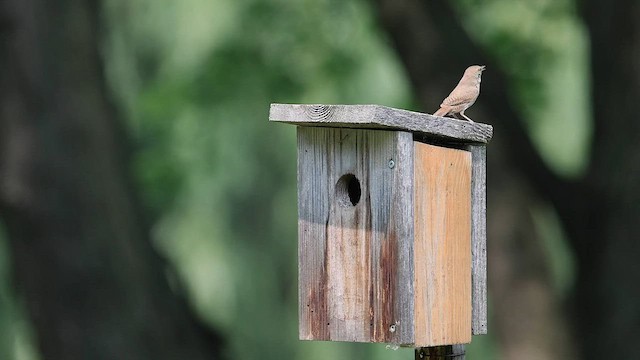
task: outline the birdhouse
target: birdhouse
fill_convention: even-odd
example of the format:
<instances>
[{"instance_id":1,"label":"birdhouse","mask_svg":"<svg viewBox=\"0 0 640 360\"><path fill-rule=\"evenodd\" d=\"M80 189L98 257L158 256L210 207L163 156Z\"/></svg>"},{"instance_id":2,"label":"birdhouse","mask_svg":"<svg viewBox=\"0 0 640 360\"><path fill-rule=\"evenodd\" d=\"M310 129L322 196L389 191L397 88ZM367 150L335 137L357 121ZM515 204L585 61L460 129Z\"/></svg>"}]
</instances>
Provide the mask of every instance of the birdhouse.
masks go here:
<instances>
[{"instance_id":1,"label":"birdhouse","mask_svg":"<svg viewBox=\"0 0 640 360\"><path fill-rule=\"evenodd\" d=\"M485 146L492 136L492 126L375 105L309 105L271 104L270 120L297 125L298 174L299 339L362 342L379 342L421 347L469 343L472 335L486 333L487 318L486 295L486 193Z\"/></svg>"}]
</instances>

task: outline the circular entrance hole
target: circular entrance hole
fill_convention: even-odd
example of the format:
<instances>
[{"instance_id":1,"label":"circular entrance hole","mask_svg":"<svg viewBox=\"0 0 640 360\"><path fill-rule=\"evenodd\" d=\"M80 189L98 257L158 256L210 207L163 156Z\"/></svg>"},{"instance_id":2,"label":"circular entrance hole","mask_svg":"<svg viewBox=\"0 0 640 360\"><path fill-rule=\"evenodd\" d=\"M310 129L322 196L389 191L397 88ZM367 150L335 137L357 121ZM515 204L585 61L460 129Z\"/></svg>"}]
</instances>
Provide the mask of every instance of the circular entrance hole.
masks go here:
<instances>
[{"instance_id":1,"label":"circular entrance hole","mask_svg":"<svg viewBox=\"0 0 640 360\"><path fill-rule=\"evenodd\" d=\"M352 174L344 174L338 181L336 185L336 195L338 203L343 207L348 207L357 205L360 200L361 196L361 188L360 183L356 176Z\"/></svg>"}]
</instances>

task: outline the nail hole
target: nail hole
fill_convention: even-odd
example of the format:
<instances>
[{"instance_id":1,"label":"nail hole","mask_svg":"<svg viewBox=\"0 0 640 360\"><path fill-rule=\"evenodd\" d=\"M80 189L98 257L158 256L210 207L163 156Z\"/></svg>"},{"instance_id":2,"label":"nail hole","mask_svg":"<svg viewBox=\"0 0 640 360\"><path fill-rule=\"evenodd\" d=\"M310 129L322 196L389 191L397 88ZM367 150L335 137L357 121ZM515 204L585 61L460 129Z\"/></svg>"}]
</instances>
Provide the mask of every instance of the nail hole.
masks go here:
<instances>
[{"instance_id":1,"label":"nail hole","mask_svg":"<svg viewBox=\"0 0 640 360\"><path fill-rule=\"evenodd\" d=\"M361 196L361 188L360 183L356 176L352 174L344 174L338 181L336 185L336 194L338 203L343 207L348 207L357 205L360 200Z\"/></svg>"}]
</instances>

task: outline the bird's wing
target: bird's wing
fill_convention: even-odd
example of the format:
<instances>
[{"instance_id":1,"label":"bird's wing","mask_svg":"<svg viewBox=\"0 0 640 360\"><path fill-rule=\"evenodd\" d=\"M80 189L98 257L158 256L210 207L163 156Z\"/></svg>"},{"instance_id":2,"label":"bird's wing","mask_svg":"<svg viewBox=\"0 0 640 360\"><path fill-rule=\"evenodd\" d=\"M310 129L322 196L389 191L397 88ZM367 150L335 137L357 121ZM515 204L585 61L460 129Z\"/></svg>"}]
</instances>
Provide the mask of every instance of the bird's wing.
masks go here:
<instances>
[{"instance_id":1,"label":"bird's wing","mask_svg":"<svg viewBox=\"0 0 640 360\"><path fill-rule=\"evenodd\" d=\"M448 97L443 100L441 106L453 106L465 104L475 100L477 89L467 86L463 87L457 87L452 91Z\"/></svg>"}]
</instances>

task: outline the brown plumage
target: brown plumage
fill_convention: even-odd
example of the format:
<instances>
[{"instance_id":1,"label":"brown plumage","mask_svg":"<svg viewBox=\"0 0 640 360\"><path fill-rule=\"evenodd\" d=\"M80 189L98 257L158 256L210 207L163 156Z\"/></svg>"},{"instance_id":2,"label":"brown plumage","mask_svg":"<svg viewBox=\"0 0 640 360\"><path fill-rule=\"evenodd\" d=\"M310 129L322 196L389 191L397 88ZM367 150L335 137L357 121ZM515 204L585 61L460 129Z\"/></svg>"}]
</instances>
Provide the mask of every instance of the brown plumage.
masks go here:
<instances>
[{"instance_id":1,"label":"brown plumage","mask_svg":"<svg viewBox=\"0 0 640 360\"><path fill-rule=\"evenodd\" d=\"M440 109L433 114L436 116L443 116L452 115L457 118L456 114L459 114L468 121L473 122L473 121L463 113L474 104L480 92L481 75L485 68L485 66L474 65L467 68L458 84L446 99L445 98L440 106Z\"/></svg>"}]
</instances>

